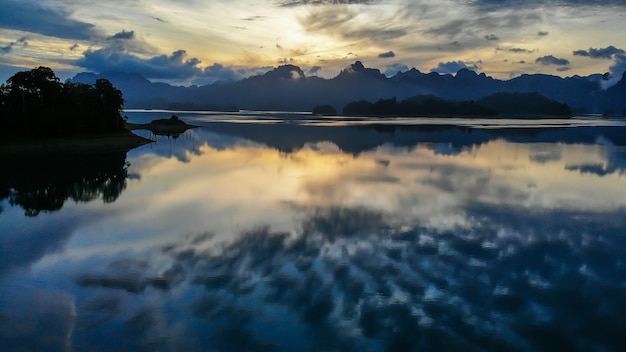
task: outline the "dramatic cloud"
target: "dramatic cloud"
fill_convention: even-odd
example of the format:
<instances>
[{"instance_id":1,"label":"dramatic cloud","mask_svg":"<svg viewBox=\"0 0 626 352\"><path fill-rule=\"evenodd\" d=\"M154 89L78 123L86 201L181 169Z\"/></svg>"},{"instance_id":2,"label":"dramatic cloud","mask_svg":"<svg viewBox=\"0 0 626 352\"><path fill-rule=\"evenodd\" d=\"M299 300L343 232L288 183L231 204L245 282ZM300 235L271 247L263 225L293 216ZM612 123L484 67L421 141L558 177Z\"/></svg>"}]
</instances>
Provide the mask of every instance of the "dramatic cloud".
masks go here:
<instances>
[{"instance_id":1,"label":"dramatic cloud","mask_svg":"<svg viewBox=\"0 0 626 352\"><path fill-rule=\"evenodd\" d=\"M621 211L601 215L569 211L525 212L513 207L470 203L465 211L475 220L472 227L442 232L427 227L411 226L396 228L390 215L360 207L298 208L302 216L297 236L271 230L268 225L246 231L215 254L190 248L186 243L174 242L147 254L129 253L129 259L101 265L106 272L87 265L77 283L86 288L106 287L112 299L91 299L88 314L98 313L109 317L108 326L129 336L140 335L150 342L161 341L171 346L176 337L213 333L208 340L189 340L188 350L211 350L216 346L226 350L249 350L256 346L275 346L278 342L287 350L306 350L312 341L325 350L367 350L373 342L403 350L441 350L441 339L456 349L504 350L545 347L545 334L559 337L564 344L593 329L599 298L610 314L603 315L602 334L589 334L586 344L611 351L619 346L624 325L618 312L625 300L619 289L625 269L613 264L626 253L615 233L625 225ZM155 290L139 290L131 297L119 295L128 288L96 282L102 274L119 282L136 275L138 281L146 281L145 273L162 271L163 256L172 264L162 273L176 272L178 279L158 291L176 290L166 304L156 299ZM455 192L462 183L448 173L441 173L428 185L442 190ZM496 186L482 177L468 197ZM267 334L276 321L289 323L280 325L281 334ZM118 312L128 306L135 308L126 315ZM99 334L84 334L84 338L101 339ZM529 262L528 258L545 258L541 263ZM93 285L84 285L84 279L94 277ZM533 332L538 325L547 331L540 334ZM88 297L102 291L84 290ZM590 293L564 295L562 291ZM167 316L169 324L162 324L163 316ZM171 304L182 309L172 311ZM197 319L190 323L189 314Z\"/></svg>"},{"instance_id":2,"label":"dramatic cloud","mask_svg":"<svg viewBox=\"0 0 626 352\"><path fill-rule=\"evenodd\" d=\"M443 74L450 74L455 73L464 68L472 70L478 69L477 64L471 64L469 65L461 61L451 61L447 62L440 62L436 68L431 69L431 72L437 72Z\"/></svg>"},{"instance_id":3,"label":"dramatic cloud","mask_svg":"<svg viewBox=\"0 0 626 352\"><path fill-rule=\"evenodd\" d=\"M491 41L495 41L499 40L499 36L498 38L497 36L493 34L488 34L490 35L486 35L483 37L487 40Z\"/></svg>"},{"instance_id":4,"label":"dramatic cloud","mask_svg":"<svg viewBox=\"0 0 626 352\"><path fill-rule=\"evenodd\" d=\"M83 40L87 40L96 35L94 25L72 19L69 13L58 8L47 8L44 3L37 1L19 1L9 0L2 3L0 14L0 28L12 29L41 34L48 36L68 39Z\"/></svg>"},{"instance_id":5,"label":"dramatic cloud","mask_svg":"<svg viewBox=\"0 0 626 352\"><path fill-rule=\"evenodd\" d=\"M179 50L174 52L170 55L160 55L145 59L137 56L133 54L119 51L114 47L110 47L96 50L88 50L84 53L84 57L76 61L75 64L96 72L114 71L125 72L135 72L140 74L147 78L168 79L175 79L188 78L202 73L202 69L197 65L201 62L196 58L186 58L187 54L184 50Z\"/></svg>"},{"instance_id":6,"label":"dramatic cloud","mask_svg":"<svg viewBox=\"0 0 626 352\"><path fill-rule=\"evenodd\" d=\"M380 58L392 58L396 56L394 52L393 51L389 51L387 52L381 53L377 56Z\"/></svg>"},{"instance_id":7,"label":"dramatic cloud","mask_svg":"<svg viewBox=\"0 0 626 352\"><path fill-rule=\"evenodd\" d=\"M188 58L185 50L178 50L168 55L153 55L154 49L150 47L137 38L134 31L122 31L106 38L105 46L98 49L89 49L84 52L83 57L75 61L76 65L95 72L136 72L149 79L165 79L180 80L204 75L204 69L198 65L202 62L196 58Z\"/></svg>"},{"instance_id":8,"label":"dramatic cloud","mask_svg":"<svg viewBox=\"0 0 626 352\"><path fill-rule=\"evenodd\" d=\"M383 18L372 22L365 22L357 20L359 12L345 6L323 6L312 8L307 15L301 18L300 22L306 32L313 33L323 33L345 39L370 40L375 42L392 40L405 36L407 33L404 23L395 24Z\"/></svg>"},{"instance_id":9,"label":"dramatic cloud","mask_svg":"<svg viewBox=\"0 0 626 352\"><path fill-rule=\"evenodd\" d=\"M541 21L541 15L533 8L515 11L508 11L508 10L489 12L476 12L469 10L470 14L463 13L463 16L453 17L447 21L424 31L425 34L450 38L473 38L481 36L488 40L497 40L498 36L492 35L483 36L482 33L496 29L505 31L516 30Z\"/></svg>"},{"instance_id":10,"label":"dramatic cloud","mask_svg":"<svg viewBox=\"0 0 626 352\"><path fill-rule=\"evenodd\" d=\"M78 54L88 48L93 51L109 47L112 41L142 43L152 48L143 51L131 50L119 51L120 62L132 55L144 60L183 48L192 57L207 63L219 62L225 66L245 65L250 67L292 62L308 67L319 65L324 67L323 76L328 78L345 66L345 53L351 51L364 60L373 60L384 68L385 51L400 55L414 66L427 68L433 63L467 59L471 57L485 60L484 71L500 79L510 74L497 63L505 59L513 63L513 51L500 53L502 57L488 58L495 44L527 47L559 57L569 57L573 50L586 47L583 41L616 32L619 18L626 10L623 1L532 0L528 1L464 0L441 1L429 0L408 1L350 0L272 0L251 7L249 1L213 2L204 5L197 1L186 1L173 4L166 11L160 6L148 6L143 2L114 0L114 7L98 1L4 0L0 16L0 28L8 30L0 44L1 64L16 67L43 65L68 71L83 69L71 66ZM24 35L21 31L34 32L28 37L32 44L25 51L8 45L9 41ZM598 63L578 61L575 67L579 76L595 73ZM556 27L563 33L562 39L547 31L556 32ZM587 24L602 21L607 23L591 27ZM556 40L572 46L553 45ZM580 21L567 21L568 18L580 18ZM202 26L208 20L212 26ZM289 27L289 34L283 33Z\"/></svg>"},{"instance_id":11,"label":"dramatic cloud","mask_svg":"<svg viewBox=\"0 0 626 352\"><path fill-rule=\"evenodd\" d=\"M573 52L573 55L578 56L582 56L589 57L595 59L612 59L616 55L625 53L624 49L617 48L613 46L608 46L610 47L594 49L596 48L589 48L589 50L577 50Z\"/></svg>"},{"instance_id":12,"label":"dramatic cloud","mask_svg":"<svg viewBox=\"0 0 626 352\"><path fill-rule=\"evenodd\" d=\"M603 88L606 89L614 85L622 79L623 74L626 70L626 51L620 48L617 48L611 45L605 48L590 48L587 50L579 50L573 51L573 55L588 57L592 59L613 59L614 63L609 68L610 78L601 82Z\"/></svg>"},{"instance_id":13,"label":"dramatic cloud","mask_svg":"<svg viewBox=\"0 0 626 352\"><path fill-rule=\"evenodd\" d=\"M540 64L543 65L553 65L562 66L569 65L569 60L560 58L556 58L555 56L551 55L545 55L547 56L540 57L535 60L535 62Z\"/></svg>"}]
</instances>

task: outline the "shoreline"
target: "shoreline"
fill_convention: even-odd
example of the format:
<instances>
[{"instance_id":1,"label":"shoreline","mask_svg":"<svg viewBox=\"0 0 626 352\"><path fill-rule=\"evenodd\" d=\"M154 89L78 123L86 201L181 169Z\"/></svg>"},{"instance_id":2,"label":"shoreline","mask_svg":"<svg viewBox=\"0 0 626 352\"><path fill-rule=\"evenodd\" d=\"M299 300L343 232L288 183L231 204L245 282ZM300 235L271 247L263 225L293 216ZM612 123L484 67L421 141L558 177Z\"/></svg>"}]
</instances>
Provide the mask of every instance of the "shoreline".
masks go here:
<instances>
[{"instance_id":1,"label":"shoreline","mask_svg":"<svg viewBox=\"0 0 626 352\"><path fill-rule=\"evenodd\" d=\"M33 154L43 154L66 153L84 154L86 153L120 151L126 152L140 146L152 143L155 141L140 136L133 133L129 130L119 132L102 134L88 134L73 136L65 138L55 138L39 140L16 140L5 142L0 142L0 155Z\"/></svg>"}]
</instances>

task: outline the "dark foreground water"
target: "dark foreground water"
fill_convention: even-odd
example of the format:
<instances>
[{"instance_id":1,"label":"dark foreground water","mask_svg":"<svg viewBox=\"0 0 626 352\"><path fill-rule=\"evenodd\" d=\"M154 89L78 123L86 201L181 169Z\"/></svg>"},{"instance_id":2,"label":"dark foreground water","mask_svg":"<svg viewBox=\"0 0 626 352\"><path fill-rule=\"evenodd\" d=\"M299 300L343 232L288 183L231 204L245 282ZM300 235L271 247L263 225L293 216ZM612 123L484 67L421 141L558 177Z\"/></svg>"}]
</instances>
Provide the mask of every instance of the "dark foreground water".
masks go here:
<instances>
[{"instance_id":1,"label":"dark foreground water","mask_svg":"<svg viewBox=\"0 0 626 352\"><path fill-rule=\"evenodd\" d=\"M442 351L518 350L523 351L620 351L626 346L626 128L613 126L509 129L443 126L357 125L329 126L325 123L289 121L210 122L206 117L195 119L204 126L176 138L158 136L158 143L123 153L30 157L4 156L0 186L0 350L13 351ZM137 121L158 113L132 115Z\"/></svg>"}]
</instances>

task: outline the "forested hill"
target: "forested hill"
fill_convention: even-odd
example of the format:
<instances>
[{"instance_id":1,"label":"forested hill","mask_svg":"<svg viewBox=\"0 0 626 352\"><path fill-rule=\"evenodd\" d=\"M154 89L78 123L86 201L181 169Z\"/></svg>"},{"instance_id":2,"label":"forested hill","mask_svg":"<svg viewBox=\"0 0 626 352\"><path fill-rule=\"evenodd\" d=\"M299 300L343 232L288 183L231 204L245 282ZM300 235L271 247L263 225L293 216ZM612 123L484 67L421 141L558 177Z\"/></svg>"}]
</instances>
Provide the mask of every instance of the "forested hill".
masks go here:
<instances>
[{"instance_id":1,"label":"forested hill","mask_svg":"<svg viewBox=\"0 0 626 352\"><path fill-rule=\"evenodd\" d=\"M477 101L458 101L445 100L432 95L421 95L398 101L395 97L390 99L380 99L374 103L363 100L348 103L343 109L343 115L352 116L445 116L449 117L458 116L480 116L484 117L495 116L505 116L512 117L517 116L530 117L535 116L539 117L550 116L569 117L572 113L567 104L562 104L536 93L498 93L482 98ZM313 108L313 113L328 114L328 105Z\"/></svg>"},{"instance_id":2,"label":"forested hill","mask_svg":"<svg viewBox=\"0 0 626 352\"><path fill-rule=\"evenodd\" d=\"M371 101L396 97L400 100L419 95L431 95L444 99L458 101L473 101L497 93L536 93L569 106L573 113L621 114L626 107L626 81L624 77L614 85L605 89L607 77L600 74L585 76L560 77L541 74L527 74L508 80L499 80L464 68L455 74L423 73L416 69L398 73L391 77L386 77L379 70L365 67L359 60L344 69L335 78L325 79L315 76L307 77L299 67L292 65L280 66L264 74L229 83L219 83L203 86L177 87L161 83L153 83L134 73L113 72L100 74L83 73L74 77L71 81L93 84L97 78L107 78L123 91L127 102L124 108L169 108L173 107L222 108L229 110L236 106L241 109L263 110L310 111L316 106L327 104L339 111L347 104L361 99Z\"/></svg>"},{"instance_id":3,"label":"forested hill","mask_svg":"<svg viewBox=\"0 0 626 352\"><path fill-rule=\"evenodd\" d=\"M122 92L111 84L107 79L99 78L92 84L73 82L62 83L53 71L46 67L39 67L35 69L16 73L0 86L0 114L1 136L3 140L35 138L62 137L83 134L104 133L124 130L124 120L120 113L124 103Z\"/></svg>"}]
</instances>

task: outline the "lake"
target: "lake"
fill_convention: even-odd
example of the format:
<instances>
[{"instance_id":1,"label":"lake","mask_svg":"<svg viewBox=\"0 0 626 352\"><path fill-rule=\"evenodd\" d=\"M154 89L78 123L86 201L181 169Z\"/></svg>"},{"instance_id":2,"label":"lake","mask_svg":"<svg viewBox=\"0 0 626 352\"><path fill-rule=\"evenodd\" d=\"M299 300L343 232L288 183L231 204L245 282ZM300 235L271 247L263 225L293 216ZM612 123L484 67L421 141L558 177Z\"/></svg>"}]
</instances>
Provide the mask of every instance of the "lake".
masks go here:
<instances>
[{"instance_id":1,"label":"lake","mask_svg":"<svg viewBox=\"0 0 626 352\"><path fill-rule=\"evenodd\" d=\"M0 342L3 350L90 351L338 351L579 350L618 351L626 344L626 123L583 116L567 120L348 119L282 112L198 113L176 112L184 121L201 126L178 136L155 136L146 130L137 133L158 141L129 151L28 157L4 156L0 188ZM170 111L126 111L130 122L142 123L172 115Z\"/></svg>"}]
</instances>

